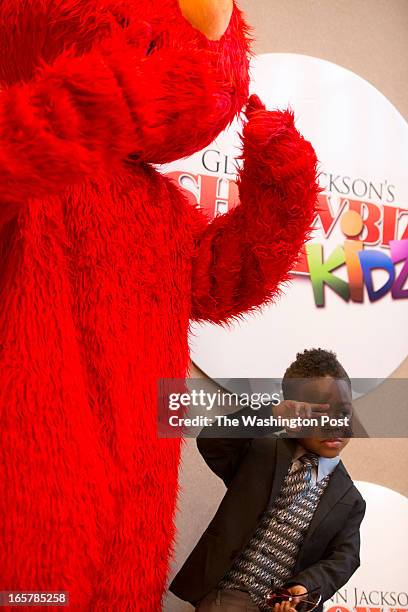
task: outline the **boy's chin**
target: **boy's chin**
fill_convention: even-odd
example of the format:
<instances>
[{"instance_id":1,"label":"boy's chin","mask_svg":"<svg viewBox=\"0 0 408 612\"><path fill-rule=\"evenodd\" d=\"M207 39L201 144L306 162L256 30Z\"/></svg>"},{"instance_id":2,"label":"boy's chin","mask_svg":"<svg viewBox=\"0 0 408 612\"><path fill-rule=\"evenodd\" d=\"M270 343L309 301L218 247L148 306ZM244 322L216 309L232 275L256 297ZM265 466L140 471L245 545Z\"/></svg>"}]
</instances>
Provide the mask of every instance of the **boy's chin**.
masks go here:
<instances>
[{"instance_id":1,"label":"boy's chin","mask_svg":"<svg viewBox=\"0 0 408 612\"><path fill-rule=\"evenodd\" d=\"M344 448L345 444L344 440L340 438L334 439L319 439L319 454L324 457L333 458L339 455L343 448Z\"/></svg>"}]
</instances>

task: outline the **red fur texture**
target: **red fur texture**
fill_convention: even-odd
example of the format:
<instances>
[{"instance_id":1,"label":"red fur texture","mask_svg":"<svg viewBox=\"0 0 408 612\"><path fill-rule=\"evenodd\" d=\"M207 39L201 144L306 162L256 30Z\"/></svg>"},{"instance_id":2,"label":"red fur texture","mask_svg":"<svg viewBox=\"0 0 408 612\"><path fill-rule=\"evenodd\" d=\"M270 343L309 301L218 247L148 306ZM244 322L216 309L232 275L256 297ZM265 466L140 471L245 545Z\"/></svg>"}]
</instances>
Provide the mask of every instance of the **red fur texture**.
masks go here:
<instances>
[{"instance_id":1,"label":"red fur texture","mask_svg":"<svg viewBox=\"0 0 408 612\"><path fill-rule=\"evenodd\" d=\"M251 98L243 140L244 168L240 177L241 205L209 224L199 210L192 208L177 187L152 166L188 155L209 144L243 107L248 95L248 35L242 16L236 5L228 31L219 42L209 42L182 17L176 0L2 0L0 7L0 383L0 531L0 590L69 590L72 611L159 612L174 533L173 525L180 446L179 440L157 440L156 385L158 377L185 377L189 359L187 337L190 318L222 323L275 297L309 232L316 203L316 159L311 145L298 134L290 112L267 112L256 98Z\"/></svg>"}]
</instances>

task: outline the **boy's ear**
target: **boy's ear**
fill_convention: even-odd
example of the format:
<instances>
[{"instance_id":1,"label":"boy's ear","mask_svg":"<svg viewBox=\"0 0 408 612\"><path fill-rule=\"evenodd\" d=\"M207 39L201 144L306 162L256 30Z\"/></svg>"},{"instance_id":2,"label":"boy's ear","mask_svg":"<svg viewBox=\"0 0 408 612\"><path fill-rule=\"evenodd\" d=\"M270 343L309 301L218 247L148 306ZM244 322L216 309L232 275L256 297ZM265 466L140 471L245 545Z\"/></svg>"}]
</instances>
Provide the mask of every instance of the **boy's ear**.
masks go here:
<instances>
[{"instance_id":1,"label":"boy's ear","mask_svg":"<svg viewBox=\"0 0 408 612\"><path fill-rule=\"evenodd\" d=\"M178 0L181 11L183 15L191 24L194 27L204 34L210 40L220 40L227 29L230 21L233 9L233 0Z\"/></svg>"}]
</instances>

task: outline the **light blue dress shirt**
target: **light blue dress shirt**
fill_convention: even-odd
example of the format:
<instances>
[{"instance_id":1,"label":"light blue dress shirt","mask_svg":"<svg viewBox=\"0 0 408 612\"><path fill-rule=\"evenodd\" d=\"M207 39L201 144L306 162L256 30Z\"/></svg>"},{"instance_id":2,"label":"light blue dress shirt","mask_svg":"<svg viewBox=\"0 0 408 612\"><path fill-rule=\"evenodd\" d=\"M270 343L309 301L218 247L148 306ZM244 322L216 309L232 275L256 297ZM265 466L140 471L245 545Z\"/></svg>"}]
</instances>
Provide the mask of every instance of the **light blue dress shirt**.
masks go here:
<instances>
[{"instance_id":1,"label":"light blue dress shirt","mask_svg":"<svg viewBox=\"0 0 408 612\"><path fill-rule=\"evenodd\" d=\"M319 458L318 468L312 467L312 476L311 481L313 485L320 481L328 475L332 473L340 461L340 456L332 458L320 457ZM294 454L291 471L301 468L301 463L298 459L304 454L309 452L299 444L298 444Z\"/></svg>"}]
</instances>

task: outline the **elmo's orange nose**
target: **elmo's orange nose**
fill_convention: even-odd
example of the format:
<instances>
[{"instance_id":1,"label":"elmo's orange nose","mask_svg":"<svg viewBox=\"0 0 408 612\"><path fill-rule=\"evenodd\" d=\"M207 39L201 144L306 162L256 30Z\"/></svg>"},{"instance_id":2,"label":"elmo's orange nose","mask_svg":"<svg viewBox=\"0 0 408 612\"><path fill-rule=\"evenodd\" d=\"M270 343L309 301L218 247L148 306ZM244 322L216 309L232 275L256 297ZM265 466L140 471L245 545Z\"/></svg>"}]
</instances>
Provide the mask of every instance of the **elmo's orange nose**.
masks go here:
<instances>
[{"instance_id":1,"label":"elmo's orange nose","mask_svg":"<svg viewBox=\"0 0 408 612\"><path fill-rule=\"evenodd\" d=\"M192 25L206 36L210 40L219 40L223 35L227 29L230 21L233 9L233 0L178 0L182 14Z\"/></svg>"}]
</instances>

